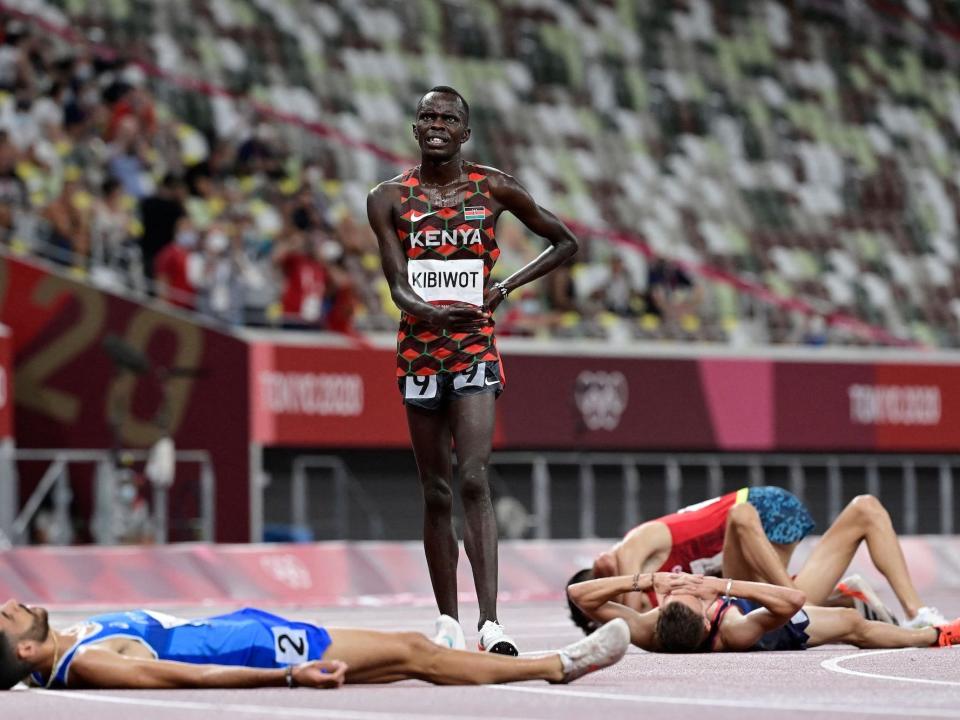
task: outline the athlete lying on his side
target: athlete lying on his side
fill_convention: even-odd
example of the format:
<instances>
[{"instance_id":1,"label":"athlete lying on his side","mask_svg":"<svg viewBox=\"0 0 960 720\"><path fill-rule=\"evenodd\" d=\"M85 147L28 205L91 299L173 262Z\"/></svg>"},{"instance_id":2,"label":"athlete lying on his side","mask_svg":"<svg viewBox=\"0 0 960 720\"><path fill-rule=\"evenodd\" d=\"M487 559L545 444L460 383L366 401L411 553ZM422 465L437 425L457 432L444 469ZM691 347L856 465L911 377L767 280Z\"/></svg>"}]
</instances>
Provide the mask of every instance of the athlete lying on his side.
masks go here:
<instances>
[{"instance_id":1,"label":"athlete lying on his side","mask_svg":"<svg viewBox=\"0 0 960 720\"><path fill-rule=\"evenodd\" d=\"M626 620L630 628L631 642L642 649L663 652L692 652L770 650L798 650L829 643L846 643L862 648L891 648L960 645L960 619L938 627L908 628L865 619L854 609L805 605L805 594L799 590L769 584L677 573L638 573L583 582L568 587L569 596L588 616L598 622L608 622L618 617ZM645 592L654 589L663 598L660 607L642 613L613 600L623 594Z\"/></svg>"},{"instance_id":2,"label":"athlete lying on his side","mask_svg":"<svg viewBox=\"0 0 960 720\"><path fill-rule=\"evenodd\" d=\"M855 605L866 618L897 622L867 584L856 575L840 582L861 543L865 543L875 566L887 580L902 605L910 628L940 625L947 621L935 608L924 605L910 577L899 542L887 511L875 497L866 494L853 499L825 532L798 573L793 579L786 570L797 543L815 527L805 506L788 491L777 487L750 487L682 509L676 513L646 522L629 532L622 541L596 558L592 568L575 573L568 584L595 578L654 571L714 574L736 579L770 583L804 591L808 603L815 605L834 604ZM619 602L641 612L655 606L660 602L655 592L624 595ZM574 622L588 633L594 627L571 602L570 607Z\"/></svg>"},{"instance_id":3,"label":"athlete lying on his side","mask_svg":"<svg viewBox=\"0 0 960 720\"><path fill-rule=\"evenodd\" d=\"M275 686L333 688L347 683L383 683L415 678L438 684L483 684L535 680L565 683L617 662L629 647L629 633L623 620L609 623L587 638L545 657L525 658L453 650L436 645L419 633L325 628L289 620L252 608L216 617L185 620L145 610L100 615L60 632L49 627L47 610L9 601L0 608L0 688L6 689L28 678L33 685L50 688L245 688Z\"/></svg>"}]
</instances>

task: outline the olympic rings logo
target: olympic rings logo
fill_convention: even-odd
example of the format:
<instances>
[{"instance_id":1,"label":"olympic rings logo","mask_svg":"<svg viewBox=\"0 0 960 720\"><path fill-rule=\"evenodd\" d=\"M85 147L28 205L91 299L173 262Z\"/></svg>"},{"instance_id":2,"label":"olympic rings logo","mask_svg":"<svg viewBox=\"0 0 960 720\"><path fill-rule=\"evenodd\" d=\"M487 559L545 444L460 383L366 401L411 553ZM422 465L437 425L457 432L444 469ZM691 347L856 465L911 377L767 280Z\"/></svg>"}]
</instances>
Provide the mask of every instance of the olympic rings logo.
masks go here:
<instances>
[{"instance_id":1,"label":"olympic rings logo","mask_svg":"<svg viewBox=\"0 0 960 720\"><path fill-rule=\"evenodd\" d=\"M622 415L628 404L629 396L628 383L624 374L618 371L611 372L601 371L583 371L578 375L575 385L575 400L584 422L588 429L613 431L618 426Z\"/></svg>"}]
</instances>

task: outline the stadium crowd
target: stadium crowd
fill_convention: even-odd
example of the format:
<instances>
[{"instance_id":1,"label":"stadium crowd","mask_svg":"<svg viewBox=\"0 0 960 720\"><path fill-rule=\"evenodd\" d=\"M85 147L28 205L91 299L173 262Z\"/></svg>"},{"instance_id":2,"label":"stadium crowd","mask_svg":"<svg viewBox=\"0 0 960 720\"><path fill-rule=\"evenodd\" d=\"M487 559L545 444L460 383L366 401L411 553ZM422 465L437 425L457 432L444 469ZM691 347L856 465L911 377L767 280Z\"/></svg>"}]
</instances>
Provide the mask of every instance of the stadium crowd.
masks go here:
<instances>
[{"instance_id":1,"label":"stadium crowd","mask_svg":"<svg viewBox=\"0 0 960 720\"><path fill-rule=\"evenodd\" d=\"M955 150L960 134L960 91L949 61L923 42L890 36L890 21L866 10L860 27L815 2L676 2L668 11L652 2L431 4L416 8L378 1L274 4L257 0L168 4L78 2L25 4L58 27L76 27L102 46L60 39L24 17L5 18L0 52L0 240L17 250L53 257L101 286L146 291L230 323L390 331L397 317L380 273L376 247L362 215L365 190L396 171L396 164L358 146L366 142L395 157L410 153L408 100L434 80L453 80L475 103L471 156L514 171L539 199L597 232L581 232L586 247L573 264L515 297L500 315L500 332L539 336L717 341L738 344L875 342L829 321L844 314L909 340L942 347L960 344L960 167ZM949 2L915 0L887 4L919 27L955 25ZM700 264L764 285L782 299L801 301L813 314L738 292L731 283L695 276ZM515 223L500 227L502 277L538 251ZM338 131L330 138L259 111L265 106ZM627 229L644 240L654 255L603 238L607 229ZM872 34L884 43L844 43L847 33ZM210 86L183 88L174 76L200 78ZM123 61L102 48L118 48L142 64ZM437 77L429 57L443 58L443 78ZM257 106L210 88L255 98Z\"/></svg>"}]
</instances>

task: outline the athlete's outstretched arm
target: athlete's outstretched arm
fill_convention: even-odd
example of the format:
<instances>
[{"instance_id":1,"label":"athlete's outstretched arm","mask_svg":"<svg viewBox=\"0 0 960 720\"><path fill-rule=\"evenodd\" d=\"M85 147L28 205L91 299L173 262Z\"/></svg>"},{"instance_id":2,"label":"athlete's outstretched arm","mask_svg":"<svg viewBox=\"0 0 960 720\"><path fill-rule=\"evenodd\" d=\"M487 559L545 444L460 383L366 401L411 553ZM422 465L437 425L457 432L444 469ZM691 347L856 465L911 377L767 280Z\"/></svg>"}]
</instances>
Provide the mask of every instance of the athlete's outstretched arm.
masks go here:
<instances>
[{"instance_id":1,"label":"athlete's outstretched arm","mask_svg":"<svg viewBox=\"0 0 960 720\"><path fill-rule=\"evenodd\" d=\"M490 314L482 309L465 303L458 303L442 306L435 306L422 300L410 286L406 274L407 260L393 224L393 206L395 198L389 183L381 183L370 192L367 199L367 212L370 225L377 237L383 270L394 302L401 311L437 327L457 332L476 332L488 323Z\"/></svg>"},{"instance_id":2,"label":"athlete's outstretched arm","mask_svg":"<svg viewBox=\"0 0 960 720\"><path fill-rule=\"evenodd\" d=\"M659 615L659 608L642 613L614 600L619 597L636 591L641 593L654 589L661 594L665 594L673 588L679 575L668 573L643 573L595 579L568 586L567 592L571 600L586 614L593 619L603 623L619 617L627 621L631 634L631 643L644 649L653 649L657 619Z\"/></svg>"},{"instance_id":3,"label":"athlete's outstretched arm","mask_svg":"<svg viewBox=\"0 0 960 720\"><path fill-rule=\"evenodd\" d=\"M514 215L530 230L550 242L551 246L525 266L505 279L502 283L510 292L550 272L576 253L578 249L577 239L564 223L551 212L538 205L526 189L513 177L500 171L491 171L488 176L489 186L493 198ZM494 310L503 298L497 289L493 288L487 292L487 307Z\"/></svg>"},{"instance_id":4,"label":"athlete's outstretched arm","mask_svg":"<svg viewBox=\"0 0 960 720\"><path fill-rule=\"evenodd\" d=\"M131 689L224 688L282 687L286 685L286 669L270 669L213 665L199 665L161 660L130 658L109 650L94 647L81 651L70 666L69 688ZM344 663L333 660L307 662L294 667L292 671L294 684L316 688L336 688L343 684L347 667Z\"/></svg>"}]
</instances>

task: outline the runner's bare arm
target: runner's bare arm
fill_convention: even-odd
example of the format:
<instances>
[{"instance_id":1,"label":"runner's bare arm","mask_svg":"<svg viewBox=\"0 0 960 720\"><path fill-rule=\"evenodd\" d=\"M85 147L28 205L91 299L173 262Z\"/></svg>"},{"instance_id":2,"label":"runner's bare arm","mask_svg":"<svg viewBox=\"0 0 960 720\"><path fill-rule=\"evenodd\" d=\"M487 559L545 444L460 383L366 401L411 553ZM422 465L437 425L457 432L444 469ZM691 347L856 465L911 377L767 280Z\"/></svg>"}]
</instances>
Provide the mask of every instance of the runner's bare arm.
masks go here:
<instances>
[{"instance_id":1,"label":"runner's bare arm","mask_svg":"<svg viewBox=\"0 0 960 720\"><path fill-rule=\"evenodd\" d=\"M694 575L681 574L682 581L678 581L673 591L677 593L687 593L695 595L710 603L723 593L758 603L763 606L744 615L728 612L719 631L720 639L726 650L749 650L765 633L785 625L802 608L806 600L805 594L798 590L770 584Z\"/></svg>"},{"instance_id":2,"label":"runner's bare arm","mask_svg":"<svg viewBox=\"0 0 960 720\"><path fill-rule=\"evenodd\" d=\"M571 585L567 589L570 599L591 618L600 622L607 622L616 618L621 618L628 622L631 633L631 643L645 649L652 649L655 637L655 631L659 610L655 609L642 613L616 601L615 598L636 592L643 593L652 589L665 595L676 582L677 575L669 573L641 573L637 575L625 575L591 580Z\"/></svg>"},{"instance_id":3,"label":"runner's bare arm","mask_svg":"<svg viewBox=\"0 0 960 720\"><path fill-rule=\"evenodd\" d=\"M69 688L132 689L225 688L281 687L286 685L286 669L271 669L214 665L200 665L152 659L131 658L103 648L91 647L80 652L70 665ZM347 667L343 662L333 660L308 662L293 667L293 680L296 685L318 688L336 688L343 684Z\"/></svg>"},{"instance_id":4,"label":"runner's bare arm","mask_svg":"<svg viewBox=\"0 0 960 720\"><path fill-rule=\"evenodd\" d=\"M409 285L406 272L407 261L400 241L394 228L392 215L395 196L388 183L382 183L370 191L367 200L367 210L368 220L377 238L383 270L394 302L400 310L437 327L456 332L474 332L485 326L489 320L489 314L482 309L465 303L458 303L442 306L435 306L422 300Z\"/></svg>"},{"instance_id":5,"label":"runner's bare arm","mask_svg":"<svg viewBox=\"0 0 960 720\"><path fill-rule=\"evenodd\" d=\"M621 542L614 547L613 551L618 560L618 564L623 574L629 574L637 572L654 572L658 570L668 557L672 546L672 537L669 529L662 522L654 521L649 521L630 531Z\"/></svg>"},{"instance_id":6,"label":"runner's bare arm","mask_svg":"<svg viewBox=\"0 0 960 720\"><path fill-rule=\"evenodd\" d=\"M550 272L576 253L578 249L577 239L564 223L551 212L539 206L524 187L510 175L489 168L488 178L491 194L503 207L514 215L530 230L550 242L551 246L525 266L504 280L503 285L509 290L513 290ZM495 309L502 299L500 292L494 288L487 292L487 305L491 310Z\"/></svg>"}]
</instances>

